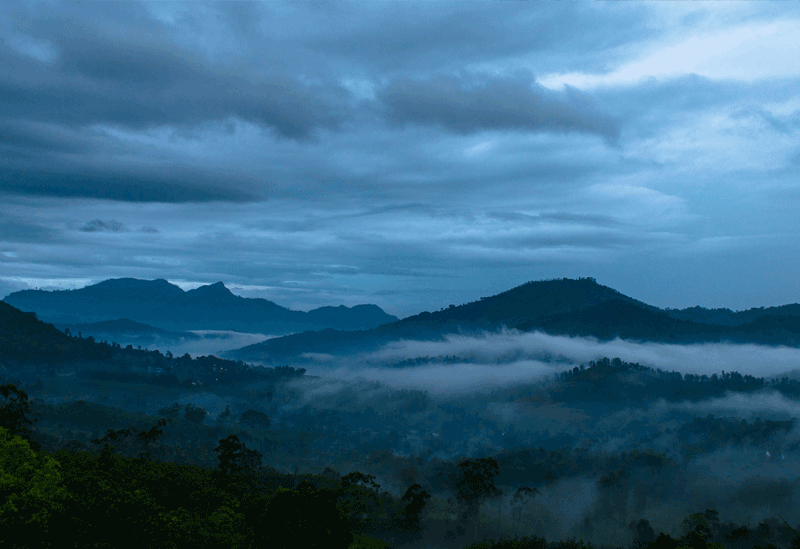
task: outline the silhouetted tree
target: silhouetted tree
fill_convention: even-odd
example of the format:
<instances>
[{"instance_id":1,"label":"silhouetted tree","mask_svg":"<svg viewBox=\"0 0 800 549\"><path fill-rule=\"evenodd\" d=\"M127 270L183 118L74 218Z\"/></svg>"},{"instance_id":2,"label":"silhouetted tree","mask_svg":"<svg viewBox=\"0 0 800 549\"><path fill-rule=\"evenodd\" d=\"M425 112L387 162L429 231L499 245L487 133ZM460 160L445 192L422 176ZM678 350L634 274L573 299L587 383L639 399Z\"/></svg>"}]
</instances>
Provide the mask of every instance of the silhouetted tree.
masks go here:
<instances>
[{"instance_id":1,"label":"silhouetted tree","mask_svg":"<svg viewBox=\"0 0 800 549\"><path fill-rule=\"evenodd\" d=\"M93 444L102 444L105 446L110 446L109 441L125 440L132 435L135 435L137 441L142 449L137 457L138 461L150 461L152 454L150 448L150 444L156 441L163 433L162 427L166 426L167 420L163 418L147 431L139 431L134 427L118 430L108 429L104 437L100 439L90 439Z\"/></svg>"},{"instance_id":2,"label":"silhouetted tree","mask_svg":"<svg viewBox=\"0 0 800 549\"><path fill-rule=\"evenodd\" d=\"M238 473L250 473L258 469L262 466L262 455L256 450L248 449L245 444L240 441L237 436L232 434L225 438L220 440L218 445L213 451L218 454L219 462L219 471L229 477Z\"/></svg>"},{"instance_id":3,"label":"silhouetted tree","mask_svg":"<svg viewBox=\"0 0 800 549\"><path fill-rule=\"evenodd\" d=\"M26 425L31 425L39 420L32 421L27 417L32 413L28 404L28 394L23 390L18 388L13 384L5 384L0 387L0 393L3 397L2 406L0 406L0 427L5 428L11 436L19 436L27 441L32 450L36 452L41 451L41 445L37 442L31 439L31 434Z\"/></svg>"},{"instance_id":4,"label":"silhouetted tree","mask_svg":"<svg viewBox=\"0 0 800 549\"><path fill-rule=\"evenodd\" d=\"M160 415L172 418L178 418L184 409L179 403L175 403L170 406L161 408L156 412Z\"/></svg>"},{"instance_id":5,"label":"silhouetted tree","mask_svg":"<svg viewBox=\"0 0 800 549\"><path fill-rule=\"evenodd\" d=\"M512 498L512 507L513 511L516 515L515 520L516 525L515 530L515 538L521 521L522 511L533 499L536 495L540 495L541 493L538 489L522 486L516 492Z\"/></svg>"},{"instance_id":6,"label":"silhouetted tree","mask_svg":"<svg viewBox=\"0 0 800 549\"><path fill-rule=\"evenodd\" d=\"M420 532L420 515L427 501L432 496L418 484L414 484L407 489L402 499L403 502L407 502L404 512L403 519L404 526L406 530L414 534Z\"/></svg>"},{"instance_id":7,"label":"silhouetted tree","mask_svg":"<svg viewBox=\"0 0 800 549\"><path fill-rule=\"evenodd\" d=\"M253 425L258 426L264 429L268 429L271 423L271 421L267 414L253 409L249 409L240 415L239 422L245 425Z\"/></svg>"},{"instance_id":8,"label":"silhouetted tree","mask_svg":"<svg viewBox=\"0 0 800 549\"><path fill-rule=\"evenodd\" d=\"M201 407L197 407L190 403L185 405L184 410L184 416L186 420L195 423L203 423L203 422L208 414L208 412Z\"/></svg>"},{"instance_id":9,"label":"silhouetted tree","mask_svg":"<svg viewBox=\"0 0 800 549\"><path fill-rule=\"evenodd\" d=\"M629 529L634 535L634 541L637 545L639 547L650 544L655 538L655 534L654 530L647 519L642 518L637 522L632 520L629 525Z\"/></svg>"},{"instance_id":10,"label":"silhouetted tree","mask_svg":"<svg viewBox=\"0 0 800 549\"><path fill-rule=\"evenodd\" d=\"M230 405L226 405L225 411L220 414L217 421L221 424L226 424L232 420L233 415L230 409Z\"/></svg>"},{"instance_id":11,"label":"silhouetted tree","mask_svg":"<svg viewBox=\"0 0 800 549\"><path fill-rule=\"evenodd\" d=\"M467 459L458 464L458 474L456 484L456 496L459 501L466 505L466 512L463 518L475 518L483 502L490 498L497 497L501 491L495 486L493 482L499 471L497 460L493 458L478 458L476 459ZM474 525L474 538L477 538L477 521Z\"/></svg>"}]
</instances>

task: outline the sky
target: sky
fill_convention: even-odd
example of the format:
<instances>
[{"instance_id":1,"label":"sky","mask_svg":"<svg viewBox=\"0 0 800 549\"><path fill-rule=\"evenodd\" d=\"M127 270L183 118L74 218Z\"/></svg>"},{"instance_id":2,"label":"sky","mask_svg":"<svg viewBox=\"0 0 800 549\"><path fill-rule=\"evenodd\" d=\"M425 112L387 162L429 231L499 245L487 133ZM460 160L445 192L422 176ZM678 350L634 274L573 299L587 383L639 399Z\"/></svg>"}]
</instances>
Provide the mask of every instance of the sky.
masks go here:
<instances>
[{"instance_id":1,"label":"sky","mask_svg":"<svg viewBox=\"0 0 800 549\"><path fill-rule=\"evenodd\" d=\"M589 276L630 296L660 307L728 307L735 310L800 302L800 228L800 4L785 2L422 2L97 2L73 3L6 0L0 8L0 297L24 288L73 289L110 278L166 279L187 289L222 280L237 295L267 298L292 309L371 302L400 317L493 295L534 279Z\"/></svg>"}]
</instances>

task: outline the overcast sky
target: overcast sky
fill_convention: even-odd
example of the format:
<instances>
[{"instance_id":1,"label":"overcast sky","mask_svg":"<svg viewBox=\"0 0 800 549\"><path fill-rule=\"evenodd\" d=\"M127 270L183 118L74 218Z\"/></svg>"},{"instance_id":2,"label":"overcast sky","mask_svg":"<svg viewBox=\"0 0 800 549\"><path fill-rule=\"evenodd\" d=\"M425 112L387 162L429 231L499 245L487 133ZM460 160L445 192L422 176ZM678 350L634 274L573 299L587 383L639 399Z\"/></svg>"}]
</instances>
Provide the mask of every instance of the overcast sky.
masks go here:
<instances>
[{"instance_id":1,"label":"overcast sky","mask_svg":"<svg viewBox=\"0 0 800 549\"><path fill-rule=\"evenodd\" d=\"M267 298L293 309L371 302L400 317L492 295L534 279L587 276L652 305L744 308L800 302L800 4L792 2L618 3L436 1L203 3L195 2L5 2L0 9L0 297L22 288L76 288L112 277L163 278L187 288L221 280L238 295Z\"/></svg>"}]
</instances>

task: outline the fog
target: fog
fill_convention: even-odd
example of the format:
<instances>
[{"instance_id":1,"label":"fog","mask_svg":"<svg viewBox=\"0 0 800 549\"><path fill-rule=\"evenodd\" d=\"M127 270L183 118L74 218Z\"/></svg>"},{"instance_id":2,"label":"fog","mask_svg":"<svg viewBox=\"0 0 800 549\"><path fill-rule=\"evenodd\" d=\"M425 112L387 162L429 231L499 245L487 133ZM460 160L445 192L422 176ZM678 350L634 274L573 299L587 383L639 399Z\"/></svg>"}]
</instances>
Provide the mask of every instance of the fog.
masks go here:
<instances>
[{"instance_id":1,"label":"fog","mask_svg":"<svg viewBox=\"0 0 800 549\"><path fill-rule=\"evenodd\" d=\"M518 383L537 382L550 377L555 373L604 357L618 357L627 362L635 362L654 369L709 376L724 371L767 378L790 374L800 366L800 348L728 343L709 343L686 345L639 342L617 339L607 342L587 337L552 336L540 332L522 333L511 329L497 333L486 333L480 336L450 335L439 341L422 341L406 340L387 344L378 351L343 357L324 354L305 354L303 365L310 374L339 379L360 379L378 381L392 387L427 391L433 394L444 394L483 391ZM425 357L456 357L458 361L450 363L414 365L410 367L397 367L401 361Z\"/></svg>"},{"instance_id":2,"label":"fog","mask_svg":"<svg viewBox=\"0 0 800 549\"><path fill-rule=\"evenodd\" d=\"M351 356L313 355L302 358L306 376L277 382L264 381L192 388L139 386L127 392L88 385L75 376L60 375L48 383L66 400L82 398L151 414L174 403L198 405L209 413L204 423L215 426L228 405L235 416L251 408L268 414L273 425L247 441L264 454L264 463L286 472L294 470L317 474L329 466L343 474L356 470L375 475L382 488L400 496L413 480L441 499L437 505L451 515L458 510L451 502L453 465L464 458L497 457L501 470L497 482L504 496L486 503L479 530L492 536L498 527L506 535L542 535L552 540L572 537L627 546L633 541L626 523L646 517L656 530L678 535L681 521L692 513L716 508L722 520L753 526L779 512L794 525L799 519L794 502L800 500L800 426L791 420L800 416L800 400L774 387L690 398L607 399L608 395L566 396L557 390L571 384L556 380L554 375L608 356L655 369L712 376L723 371L768 378L793 371L800 362L799 349L725 343L688 345L594 340L509 331L478 336L452 335L441 341L403 341ZM230 332L198 332L204 339L189 343L193 348L171 347L173 354L210 354L221 348L263 340L268 336ZM521 485L536 488L540 493L515 516L513 495ZM655 467L623 461L635 452L655 452L669 460ZM619 378L631 387L645 382L633 371ZM626 475L610 483L607 476L622 473Z\"/></svg>"},{"instance_id":3,"label":"fog","mask_svg":"<svg viewBox=\"0 0 800 549\"><path fill-rule=\"evenodd\" d=\"M156 349L164 353L170 351L176 356L182 356L187 353L192 357L213 355L218 356L225 351L263 342L276 336L253 333L246 333L233 331L213 330L198 330L190 332L200 338L196 339L182 339L178 340L161 338L157 337L148 341L147 348L152 350ZM118 342L124 346L128 344L121 336Z\"/></svg>"}]
</instances>

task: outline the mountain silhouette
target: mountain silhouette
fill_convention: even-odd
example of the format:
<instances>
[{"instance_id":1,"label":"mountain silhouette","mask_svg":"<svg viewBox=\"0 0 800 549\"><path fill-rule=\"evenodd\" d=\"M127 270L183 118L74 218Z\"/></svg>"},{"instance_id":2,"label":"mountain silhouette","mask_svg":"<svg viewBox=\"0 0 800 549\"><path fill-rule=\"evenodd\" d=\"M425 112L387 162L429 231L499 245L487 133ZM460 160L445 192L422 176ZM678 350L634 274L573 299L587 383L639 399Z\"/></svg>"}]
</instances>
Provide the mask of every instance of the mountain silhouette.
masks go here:
<instances>
[{"instance_id":1,"label":"mountain silhouette","mask_svg":"<svg viewBox=\"0 0 800 549\"><path fill-rule=\"evenodd\" d=\"M291 310L266 299L246 298L235 295L221 282L186 291L162 279L149 281L129 278L107 280L81 289L61 291L24 290L5 296L4 301L24 311L34 312L45 321L61 325L72 325L112 321L123 318L167 330L229 330L277 335L306 330L319 330L332 327L342 330L368 329L398 319L374 305L360 305L353 307L324 307L307 312Z\"/></svg>"},{"instance_id":2,"label":"mountain silhouette","mask_svg":"<svg viewBox=\"0 0 800 549\"><path fill-rule=\"evenodd\" d=\"M593 278L531 281L505 292L473 302L433 312L425 312L371 329L345 333L331 329L313 333L307 332L276 338L228 352L228 356L245 360L280 360L296 358L305 353L321 353L339 355L373 350L387 343L404 339L435 340L454 333L475 333L511 328L523 331L539 331L555 335L588 336L604 340L619 338L642 341L685 343L730 341L792 346L800 344L800 305L753 309L739 313L719 313L699 308L682 315L671 309L664 310L637 300L596 282ZM702 321L719 317L720 323Z\"/></svg>"}]
</instances>

